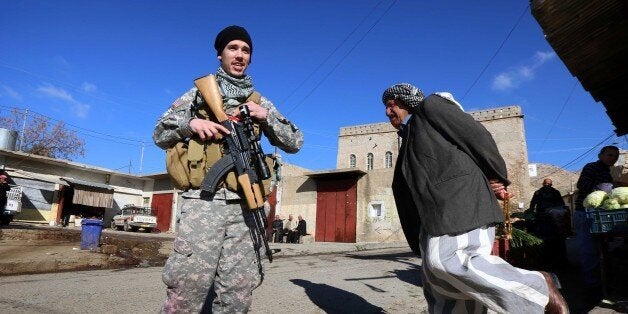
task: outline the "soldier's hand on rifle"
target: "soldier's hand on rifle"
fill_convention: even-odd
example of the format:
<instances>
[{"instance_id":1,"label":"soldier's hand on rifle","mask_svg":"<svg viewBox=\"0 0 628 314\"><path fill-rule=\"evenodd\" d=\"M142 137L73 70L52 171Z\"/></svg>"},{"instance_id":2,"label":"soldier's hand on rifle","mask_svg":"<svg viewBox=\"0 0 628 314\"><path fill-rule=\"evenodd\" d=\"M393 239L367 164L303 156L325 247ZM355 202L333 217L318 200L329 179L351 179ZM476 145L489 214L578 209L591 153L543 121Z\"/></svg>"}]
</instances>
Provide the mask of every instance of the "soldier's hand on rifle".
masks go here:
<instances>
[{"instance_id":1,"label":"soldier's hand on rifle","mask_svg":"<svg viewBox=\"0 0 628 314\"><path fill-rule=\"evenodd\" d=\"M268 109L265 108L255 103L255 102L250 101L246 103L243 105L247 105L250 111L250 116L258 121L266 121L268 116Z\"/></svg>"},{"instance_id":2,"label":"soldier's hand on rifle","mask_svg":"<svg viewBox=\"0 0 628 314\"><path fill-rule=\"evenodd\" d=\"M194 133L198 134L200 139L203 140L221 139L223 134L230 134L229 130L220 124L212 121L201 119L195 118L190 120L189 124L191 128Z\"/></svg>"}]
</instances>

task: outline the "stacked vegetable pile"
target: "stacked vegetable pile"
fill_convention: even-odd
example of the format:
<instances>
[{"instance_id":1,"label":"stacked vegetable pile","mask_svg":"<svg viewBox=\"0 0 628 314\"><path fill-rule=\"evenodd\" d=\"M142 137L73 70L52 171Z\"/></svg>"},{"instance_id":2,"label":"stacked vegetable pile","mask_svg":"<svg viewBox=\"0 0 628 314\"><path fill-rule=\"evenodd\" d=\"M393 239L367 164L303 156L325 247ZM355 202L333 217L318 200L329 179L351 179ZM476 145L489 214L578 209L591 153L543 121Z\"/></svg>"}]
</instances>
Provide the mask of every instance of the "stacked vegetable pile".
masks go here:
<instances>
[{"instance_id":1,"label":"stacked vegetable pile","mask_svg":"<svg viewBox=\"0 0 628 314\"><path fill-rule=\"evenodd\" d=\"M628 209L628 187L619 187L612 189L610 193L603 191L595 191L586 196L583 202L583 206L586 208L600 208L606 210L611 210Z\"/></svg>"}]
</instances>

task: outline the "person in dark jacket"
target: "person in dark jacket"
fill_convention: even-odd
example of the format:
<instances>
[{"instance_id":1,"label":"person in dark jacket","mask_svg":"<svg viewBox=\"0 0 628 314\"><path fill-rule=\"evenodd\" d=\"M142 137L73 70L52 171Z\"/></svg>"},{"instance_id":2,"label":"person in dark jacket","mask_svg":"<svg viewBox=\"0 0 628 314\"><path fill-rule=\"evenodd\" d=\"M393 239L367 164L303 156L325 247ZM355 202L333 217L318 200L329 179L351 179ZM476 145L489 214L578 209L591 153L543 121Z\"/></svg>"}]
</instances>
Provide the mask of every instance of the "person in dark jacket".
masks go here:
<instances>
[{"instance_id":1,"label":"person in dark jacket","mask_svg":"<svg viewBox=\"0 0 628 314\"><path fill-rule=\"evenodd\" d=\"M551 186L553 183L551 178L547 178L543 180L542 187L534 193L530 203L530 208L534 213L538 215L544 213L546 209L557 207L561 207L565 205L565 203L559 191Z\"/></svg>"},{"instance_id":2,"label":"person in dark jacket","mask_svg":"<svg viewBox=\"0 0 628 314\"><path fill-rule=\"evenodd\" d=\"M294 243L299 243L300 238L301 236L305 236L307 233L306 221L303 219L301 215L298 215L298 223L293 234L293 238L292 241Z\"/></svg>"},{"instance_id":3,"label":"person in dark jacket","mask_svg":"<svg viewBox=\"0 0 628 314\"><path fill-rule=\"evenodd\" d=\"M283 222L280 217L279 215L275 215L275 218L272 224L272 233L271 237L274 242L279 242L279 243L283 242Z\"/></svg>"},{"instance_id":4,"label":"person in dark jacket","mask_svg":"<svg viewBox=\"0 0 628 314\"><path fill-rule=\"evenodd\" d=\"M544 252L543 257L546 265L552 268L557 269L564 267L567 263L565 240L566 234L565 230L560 230L558 222L555 217L562 216L564 220L568 212L565 208L565 203L559 191L552 187L553 182L551 178L545 178L542 183L542 187L534 193L530 203L530 209L534 214L534 221L531 229L533 233L544 241Z\"/></svg>"},{"instance_id":5,"label":"person in dark jacket","mask_svg":"<svg viewBox=\"0 0 628 314\"><path fill-rule=\"evenodd\" d=\"M293 228L288 231L287 238L287 242L290 243L299 243L299 241L300 237L306 234L306 223L303 219L301 215L298 215L298 218L297 225Z\"/></svg>"},{"instance_id":6,"label":"person in dark jacket","mask_svg":"<svg viewBox=\"0 0 628 314\"><path fill-rule=\"evenodd\" d=\"M6 206L8 201L7 194L10 188L8 181L8 177L4 171L0 171L0 209L2 212L0 212L0 225L8 225L12 221L13 217L12 215L4 215L3 213Z\"/></svg>"},{"instance_id":7,"label":"person in dark jacket","mask_svg":"<svg viewBox=\"0 0 628 314\"><path fill-rule=\"evenodd\" d=\"M497 199L507 199L512 195L505 189L509 183L505 164L490 133L451 99L437 94L425 98L419 88L403 82L384 90L382 98L387 116L393 126L399 130L402 142L395 168L392 188L402 228L412 250L422 257L422 277L423 289L430 313L453 312L485 312L487 308L504 313L540 313L546 309L552 313L568 313L568 307L549 274L516 268L497 256L490 255L495 235L495 225L504 219Z\"/></svg>"},{"instance_id":8,"label":"person in dark jacket","mask_svg":"<svg viewBox=\"0 0 628 314\"><path fill-rule=\"evenodd\" d=\"M7 203L7 196L6 192L10 190L10 187L8 183L8 177L4 172L0 172L0 210L4 210L5 207Z\"/></svg>"},{"instance_id":9,"label":"person in dark jacket","mask_svg":"<svg viewBox=\"0 0 628 314\"><path fill-rule=\"evenodd\" d=\"M599 259L599 253L596 244L590 231L592 221L587 218L583 202L587 195L596 190L602 190L609 192L615 182L611 174L610 169L617 161L619 157L619 148L615 146L605 146L600 150L597 161L588 163L583 167L576 185L578 189L573 216L573 223L576 235L576 240L579 250L580 263L585 289L587 303L592 304L597 304L600 300L602 296L602 286Z\"/></svg>"}]
</instances>

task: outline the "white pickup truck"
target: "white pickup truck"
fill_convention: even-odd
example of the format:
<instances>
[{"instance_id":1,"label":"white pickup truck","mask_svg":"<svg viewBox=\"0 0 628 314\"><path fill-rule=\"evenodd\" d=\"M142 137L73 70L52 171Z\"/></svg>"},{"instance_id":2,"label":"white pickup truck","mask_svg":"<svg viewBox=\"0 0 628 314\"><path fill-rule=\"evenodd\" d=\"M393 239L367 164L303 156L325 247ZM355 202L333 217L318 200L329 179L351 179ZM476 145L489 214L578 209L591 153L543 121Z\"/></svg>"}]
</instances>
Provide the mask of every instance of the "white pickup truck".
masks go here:
<instances>
[{"instance_id":1,"label":"white pickup truck","mask_svg":"<svg viewBox=\"0 0 628 314\"><path fill-rule=\"evenodd\" d=\"M147 232L151 232L157 225L157 217L151 214L151 207L141 207L133 205L127 205L121 209L119 213L112 218L111 225L111 229L121 229L125 231L135 231L142 229Z\"/></svg>"}]
</instances>

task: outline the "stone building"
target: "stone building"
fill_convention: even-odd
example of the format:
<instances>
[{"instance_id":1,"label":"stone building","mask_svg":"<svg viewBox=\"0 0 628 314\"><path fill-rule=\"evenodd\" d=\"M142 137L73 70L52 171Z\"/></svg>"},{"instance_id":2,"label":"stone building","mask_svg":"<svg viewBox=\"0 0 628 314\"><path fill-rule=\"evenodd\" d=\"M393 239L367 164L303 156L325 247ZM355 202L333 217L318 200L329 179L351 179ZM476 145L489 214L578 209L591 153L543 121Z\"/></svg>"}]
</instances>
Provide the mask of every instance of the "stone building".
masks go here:
<instances>
[{"instance_id":1,"label":"stone building","mask_svg":"<svg viewBox=\"0 0 628 314\"><path fill-rule=\"evenodd\" d=\"M337 166L335 170L310 172L302 169L290 174L286 174L282 189L283 200L280 210L286 213L293 212L297 208L307 208L308 218L308 231L315 235L316 241L341 242L404 241L391 188L394 167L401 141L396 130L387 122L344 127L340 129L338 141ZM496 141L499 150L505 160L512 183L509 189L517 196L511 201L515 206L524 209L534 191L530 185L526 142L521 109L518 105L498 108L469 112L477 121L484 125ZM324 227L325 231L317 230Z\"/></svg>"}]
</instances>

